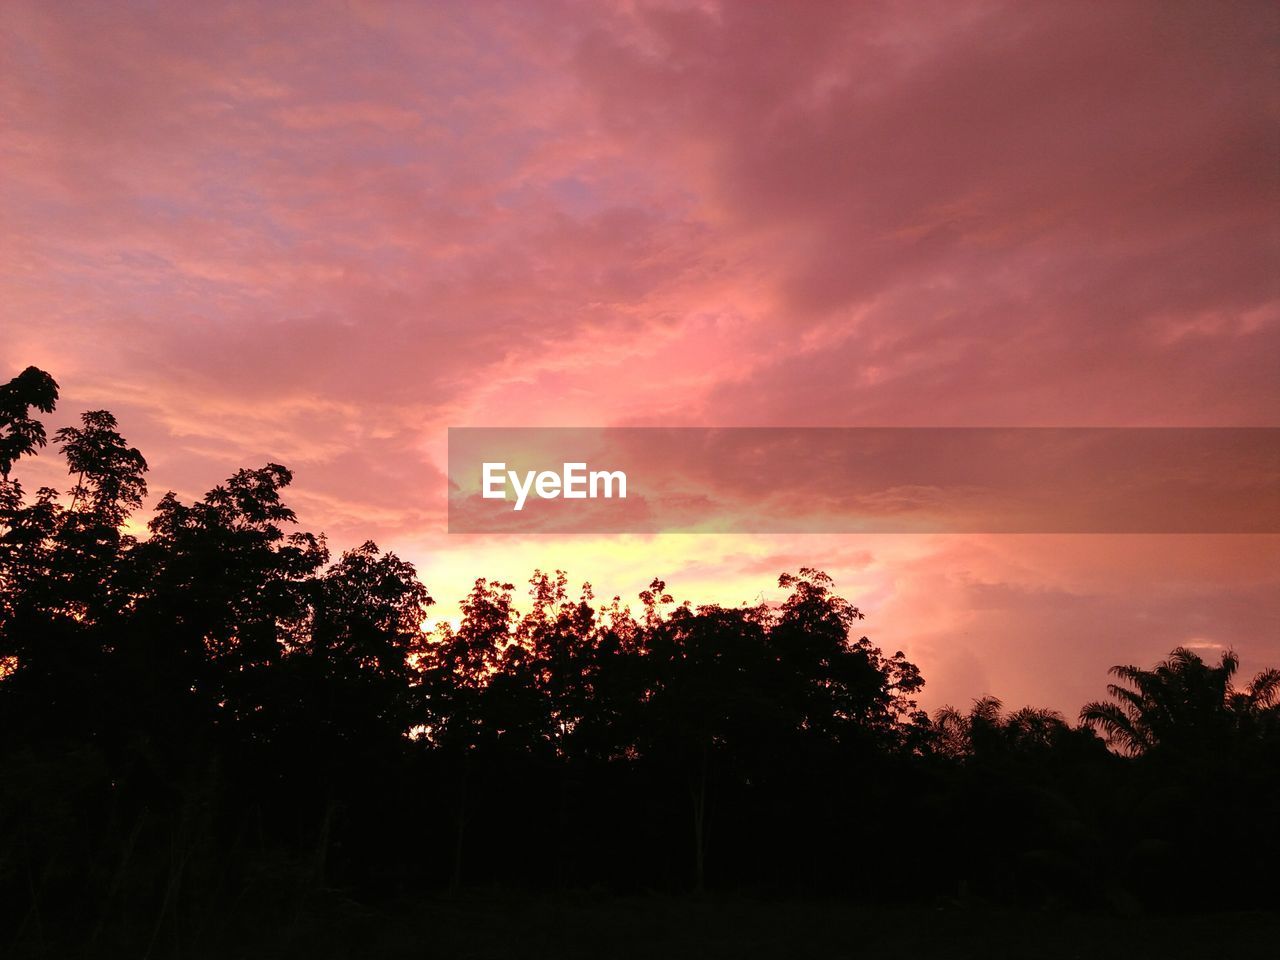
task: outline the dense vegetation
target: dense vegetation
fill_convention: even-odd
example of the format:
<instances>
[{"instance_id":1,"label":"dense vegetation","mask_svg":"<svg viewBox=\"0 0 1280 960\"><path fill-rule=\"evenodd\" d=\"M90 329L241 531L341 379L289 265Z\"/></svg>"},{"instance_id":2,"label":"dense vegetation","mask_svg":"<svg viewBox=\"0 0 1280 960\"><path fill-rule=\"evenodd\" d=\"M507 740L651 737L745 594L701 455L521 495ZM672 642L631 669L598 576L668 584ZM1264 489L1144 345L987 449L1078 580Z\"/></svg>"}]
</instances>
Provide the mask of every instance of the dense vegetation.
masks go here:
<instances>
[{"instance_id":1,"label":"dense vegetation","mask_svg":"<svg viewBox=\"0 0 1280 960\"><path fill-rule=\"evenodd\" d=\"M0 389L0 949L35 955L187 955L238 932L275 927L338 894L344 904L386 904L494 885L510 890L594 890L616 894L713 892L884 905L978 904L984 909L1071 908L1119 916L1273 906L1280 835L1280 673L1268 670L1237 690L1234 655L1212 664L1181 648L1153 669L1120 667L1104 701L1085 706L1077 726L1050 710L1006 711L992 698L930 717L915 706L923 677L899 652L889 657L856 630L863 615L816 569L781 576L788 598L779 605L738 608L677 604L659 579L630 606L570 591L565 574L534 572L524 604L511 584L476 580L457 628L422 629L432 600L409 563L368 543L333 560L322 538L298 531L282 496L291 474L279 464L241 471L194 504L162 496L143 539L126 534L126 519L144 504L146 463L102 410L52 437L69 470L71 489L25 491L10 470L48 441L37 414L55 409L57 384L32 367Z\"/></svg>"}]
</instances>

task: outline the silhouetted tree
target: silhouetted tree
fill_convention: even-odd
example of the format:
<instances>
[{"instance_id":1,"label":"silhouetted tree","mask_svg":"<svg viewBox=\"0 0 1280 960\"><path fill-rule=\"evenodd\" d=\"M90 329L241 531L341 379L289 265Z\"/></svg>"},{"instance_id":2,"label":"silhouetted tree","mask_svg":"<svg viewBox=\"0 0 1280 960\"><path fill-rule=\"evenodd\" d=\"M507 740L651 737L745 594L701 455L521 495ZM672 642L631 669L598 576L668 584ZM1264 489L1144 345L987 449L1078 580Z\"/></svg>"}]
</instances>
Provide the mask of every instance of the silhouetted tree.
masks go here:
<instances>
[{"instance_id":1,"label":"silhouetted tree","mask_svg":"<svg viewBox=\"0 0 1280 960\"><path fill-rule=\"evenodd\" d=\"M792 590L769 629L770 644L777 654L780 669L790 674L799 728L810 735L838 740L854 736L875 736L891 740L900 734L902 722L912 719L917 705L914 696L924 684L918 668L907 660L900 650L888 658L865 637L855 637L853 627L865 617L859 609L834 593L832 579L821 571L805 568L797 574L783 574L778 585Z\"/></svg>"},{"instance_id":2,"label":"silhouetted tree","mask_svg":"<svg viewBox=\"0 0 1280 960\"><path fill-rule=\"evenodd\" d=\"M957 758L994 756L1004 753L1022 754L1052 749L1073 733L1060 712L1038 708L1025 707L1007 716L1003 713L1003 705L998 698L988 696L976 700L966 715L951 706L944 706L935 713L933 720L937 749L943 754Z\"/></svg>"},{"instance_id":3,"label":"silhouetted tree","mask_svg":"<svg viewBox=\"0 0 1280 960\"><path fill-rule=\"evenodd\" d=\"M655 757L672 764L690 800L696 890L704 889L707 815L711 782L723 764L725 776L738 774L764 739L785 728L784 706L768 676L771 659L766 640L766 618L763 610L702 606L695 611L683 605L648 634L646 660L650 681L644 705L644 722L638 749L641 755Z\"/></svg>"},{"instance_id":4,"label":"silhouetted tree","mask_svg":"<svg viewBox=\"0 0 1280 960\"><path fill-rule=\"evenodd\" d=\"M521 721L527 718L527 710L511 711L508 704L497 705L505 690L494 687L492 679L513 663L509 656L515 615L512 604L512 584L492 583L478 578L470 594L461 605L462 619L456 631L446 622L440 626L437 638L423 647L421 688L426 703L423 719L427 739L451 759L456 800L453 817L453 864L450 887L456 891L462 881L472 773L475 753L507 745L513 733L517 739L528 732ZM509 727L513 712L517 715L517 730Z\"/></svg>"},{"instance_id":5,"label":"silhouetted tree","mask_svg":"<svg viewBox=\"0 0 1280 960\"><path fill-rule=\"evenodd\" d=\"M376 736L401 737L417 719L411 698L411 682L416 676L408 658L420 648L423 623L434 601L417 578L415 567L392 553L380 553L375 543L368 542L346 553L314 582L310 629L297 644L291 658L314 668L316 681L324 684L327 715L322 721L335 737L361 742Z\"/></svg>"},{"instance_id":6,"label":"silhouetted tree","mask_svg":"<svg viewBox=\"0 0 1280 960\"><path fill-rule=\"evenodd\" d=\"M11 468L20 457L31 454L46 444L46 433L43 423L30 415L31 408L47 414L53 412L58 398L58 385L48 373L32 366L0 387L0 481L7 482Z\"/></svg>"},{"instance_id":7,"label":"silhouetted tree","mask_svg":"<svg viewBox=\"0 0 1280 960\"><path fill-rule=\"evenodd\" d=\"M1235 652L1225 651L1217 665L1206 664L1196 652L1181 646L1150 671L1131 665L1117 665L1110 670L1121 682L1108 685L1107 690L1115 702L1094 701L1081 708L1081 721L1104 732L1110 744L1133 756L1160 748L1187 751L1213 751L1229 740L1235 731L1256 721L1261 715L1275 710L1280 687L1280 671L1264 670L1242 691L1236 690L1231 682L1240 664Z\"/></svg>"}]
</instances>

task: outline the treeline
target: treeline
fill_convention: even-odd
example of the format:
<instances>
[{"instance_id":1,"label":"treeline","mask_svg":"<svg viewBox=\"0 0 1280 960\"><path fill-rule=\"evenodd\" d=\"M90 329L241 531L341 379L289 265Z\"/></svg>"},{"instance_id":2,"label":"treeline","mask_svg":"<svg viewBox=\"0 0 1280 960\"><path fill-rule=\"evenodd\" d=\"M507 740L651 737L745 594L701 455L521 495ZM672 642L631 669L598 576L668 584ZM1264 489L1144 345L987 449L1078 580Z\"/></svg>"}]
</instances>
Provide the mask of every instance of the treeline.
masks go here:
<instances>
[{"instance_id":1,"label":"treeline","mask_svg":"<svg viewBox=\"0 0 1280 960\"><path fill-rule=\"evenodd\" d=\"M901 653L887 655L858 633L862 614L816 569L781 576L782 603L738 608L678 604L658 579L630 605L571 590L565 574L534 572L525 602L512 584L477 580L456 628L422 629L433 601L409 563L368 543L332 559L322 538L298 531L282 496L291 474L279 464L240 472L193 504L162 496L142 539L126 533L126 521L146 498L146 463L102 410L51 438L69 468L70 489L25 491L10 468L48 442L38 415L55 409L57 384L32 367L0 389L0 944L35 953L153 952L277 922L336 892L351 902L386 902L491 883L516 888L747 892L911 902L1057 903L1110 911L1175 910L1274 904L1280 836L1280 673L1268 670L1237 690L1233 655L1214 665L1181 648L1152 670L1120 667L1104 702L1086 705L1077 725L1049 710L1006 711L992 698L930 717L916 707L922 675Z\"/></svg>"}]
</instances>

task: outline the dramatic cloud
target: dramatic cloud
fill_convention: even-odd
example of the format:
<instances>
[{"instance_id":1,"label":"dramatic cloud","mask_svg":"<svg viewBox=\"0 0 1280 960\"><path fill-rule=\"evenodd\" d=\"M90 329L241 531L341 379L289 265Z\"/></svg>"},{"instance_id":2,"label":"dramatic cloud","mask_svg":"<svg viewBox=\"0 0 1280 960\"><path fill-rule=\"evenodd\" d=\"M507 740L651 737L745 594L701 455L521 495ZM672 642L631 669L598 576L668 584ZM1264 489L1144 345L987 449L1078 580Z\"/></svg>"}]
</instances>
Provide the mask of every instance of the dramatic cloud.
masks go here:
<instances>
[{"instance_id":1,"label":"dramatic cloud","mask_svg":"<svg viewBox=\"0 0 1280 960\"><path fill-rule=\"evenodd\" d=\"M345 545L370 535L416 559L437 596L457 596L467 577L559 566L628 596L659 574L690 596L734 601L777 595L769 575L804 562L828 567L870 614L868 632L922 662L934 701L991 693L1066 707L1098 691L1101 669L1116 659L1150 660L1178 642L1237 645L1249 664L1280 658L1276 538L568 538L488 539L445 535L444 429L450 425L1273 425L1280 421L1280 97L1275 80L1280 10L1267 3L977 3L641 3L9 4L3 41L0 377L35 362L65 386L60 423L82 409L109 406L153 464L152 486L194 497L240 466L279 459L298 473L293 499L307 524Z\"/></svg>"}]
</instances>

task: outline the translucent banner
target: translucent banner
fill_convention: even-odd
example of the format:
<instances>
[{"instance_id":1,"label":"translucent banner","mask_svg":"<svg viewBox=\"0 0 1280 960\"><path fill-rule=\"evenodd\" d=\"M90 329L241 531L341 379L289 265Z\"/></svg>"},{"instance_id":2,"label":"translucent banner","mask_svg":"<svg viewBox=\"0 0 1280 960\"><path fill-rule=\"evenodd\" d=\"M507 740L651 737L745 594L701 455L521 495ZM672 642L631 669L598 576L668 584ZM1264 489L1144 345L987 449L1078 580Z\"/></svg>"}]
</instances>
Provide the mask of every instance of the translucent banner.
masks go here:
<instances>
[{"instance_id":1,"label":"translucent banner","mask_svg":"<svg viewBox=\"0 0 1280 960\"><path fill-rule=\"evenodd\" d=\"M449 531L471 533L841 532L912 533L1280 533L1280 428L466 428L449 430Z\"/></svg>"}]
</instances>

